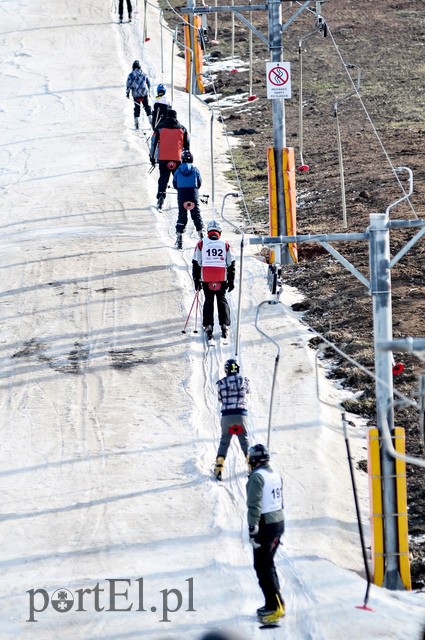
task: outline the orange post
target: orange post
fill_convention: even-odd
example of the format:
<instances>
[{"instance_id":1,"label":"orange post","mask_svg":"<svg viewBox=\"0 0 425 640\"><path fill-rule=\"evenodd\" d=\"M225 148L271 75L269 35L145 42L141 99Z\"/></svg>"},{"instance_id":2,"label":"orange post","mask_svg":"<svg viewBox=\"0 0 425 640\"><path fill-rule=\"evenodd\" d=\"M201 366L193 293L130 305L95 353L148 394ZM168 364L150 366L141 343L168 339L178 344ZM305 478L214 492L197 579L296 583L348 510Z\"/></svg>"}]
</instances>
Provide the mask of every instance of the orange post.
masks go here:
<instances>
[{"instance_id":1,"label":"orange post","mask_svg":"<svg viewBox=\"0 0 425 640\"><path fill-rule=\"evenodd\" d=\"M373 582L379 586L383 586L384 576L384 546L383 523L382 492L382 484L380 454L380 441L378 428L374 427L369 429L368 434L368 467L370 507L371 541L372 566Z\"/></svg>"},{"instance_id":2,"label":"orange post","mask_svg":"<svg viewBox=\"0 0 425 640\"><path fill-rule=\"evenodd\" d=\"M190 72L192 64L192 50L193 54L195 80L196 92L202 94L205 92L202 79L203 65L203 53L199 36L199 30L202 26L202 20L200 16L195 15L192 19L187 15L183 15L183 19L187 22L184 26L184 43L187 48L185 48L186 78L185 86L186 92L191 91L190 82L191 76Z\"/></svg>"},{"instance_id":3,"label":"orange post","mask_svg":"<svg viewBox=\"0 0 425 640\"><path fill-rule=\"evenodd\" d=\"M284 148L282 152L282 163L285 207L286 227L286 234L289 236L296 235L296 195L295 172L295 161L294 148ZM288 246L289 251L294 263L298 263L298 251L296 243L289 243Z\"/></svg>"},{"instance_id":4,"label":"orange post","mask_svg":"<svg viewBox=\"0 0 425 640\"><path fill-rule=\"evenodd\" d=\"M268 183L269 205L269 220L270 236L278 237L278 215L277 192L276 164L275 157L275 152L273 147L268 147L267 152ZM271 249L269 261L272 265L275 260L275 251Z\"/></svg>"},{"instance_id":5,"label":"orange post","mask_svg":"<svg viewBox=\"0 0 425 640\"><path fill-rule=\"evenodd\" d=\"M406 463L403 459L395 458L395 465L396 479L397 509L398 539L399 545L399 567L401 580L407 590L411 590L411 580L408 533L407 498L407 486ZM394 448L400 454L405 455L405 430L401 427L395 427L394 432Z\"/></svg>"}]
</instances>

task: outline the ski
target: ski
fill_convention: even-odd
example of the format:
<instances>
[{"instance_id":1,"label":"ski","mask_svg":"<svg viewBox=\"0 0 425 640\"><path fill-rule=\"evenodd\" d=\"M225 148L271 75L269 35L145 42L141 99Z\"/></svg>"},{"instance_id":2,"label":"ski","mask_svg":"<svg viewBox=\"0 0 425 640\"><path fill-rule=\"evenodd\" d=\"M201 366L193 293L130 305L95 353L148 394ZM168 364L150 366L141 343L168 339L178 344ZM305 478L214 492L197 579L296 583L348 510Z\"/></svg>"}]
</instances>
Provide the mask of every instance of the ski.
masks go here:
<instances>
[{"instance_id":1,"label":"ski","mask_svg":"<svg viewBox=\"0 0 425 640\"><path fill-rule=\"evenodd\" d=\"M260 624L259 628L262 629L264 629L277 628L281 626L279 623L263 623L265 624Z\"/></svg>"}]
</instances>

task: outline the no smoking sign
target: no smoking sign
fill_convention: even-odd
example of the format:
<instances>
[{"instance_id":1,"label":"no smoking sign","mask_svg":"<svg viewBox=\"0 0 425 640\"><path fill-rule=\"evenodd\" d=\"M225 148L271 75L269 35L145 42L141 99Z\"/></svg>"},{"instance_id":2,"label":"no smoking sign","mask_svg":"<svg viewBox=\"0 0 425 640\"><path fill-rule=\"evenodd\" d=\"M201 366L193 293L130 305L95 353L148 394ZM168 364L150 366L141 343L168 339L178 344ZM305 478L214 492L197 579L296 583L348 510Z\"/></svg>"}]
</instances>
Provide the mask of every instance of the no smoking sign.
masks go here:
<instances>
[{"instance_id":1,"label":"no smoking sign","mask_svg":"<svg viewBox=\"0 0 425 640\"><path fill-rule=\"evenodd\" d=\"M290 62L266 62L267 84L267 98L272 99L291 99L291 87Z\"/></svg>"}]
</instances>

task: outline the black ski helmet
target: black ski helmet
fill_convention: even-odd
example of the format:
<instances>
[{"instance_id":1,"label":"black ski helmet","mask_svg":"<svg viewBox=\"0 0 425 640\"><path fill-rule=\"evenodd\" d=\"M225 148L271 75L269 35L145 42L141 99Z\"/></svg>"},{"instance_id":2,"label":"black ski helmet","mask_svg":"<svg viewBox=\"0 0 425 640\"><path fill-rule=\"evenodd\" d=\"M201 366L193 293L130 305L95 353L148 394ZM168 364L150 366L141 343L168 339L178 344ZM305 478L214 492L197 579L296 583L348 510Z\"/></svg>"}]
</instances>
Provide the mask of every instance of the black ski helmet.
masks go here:
<instances>
[{"instance_id":1,"label":"black ski helmet","mask_svg":"<svg viewBox=\"0 0 425 640\"><path fill-rule=\"evenodd\" d=\"M139 60L136 60L134 61L132 66L133 70L137 68L137 69L141 69L140 63Z\"/></svg>"},{"instance_id":2,"label":"black ski helmet","mask_svg":"<svg viewBox=\"0 0 425 640\"><path fill-rule=\"evenodd\" d=\"M239 373L240 369L239 365L235 359L230 359L225 362L224 368L225 372L227 375L232 374Z\"/></svg>"},{"instance_id":3,"label":"black ski helmet","mask_svg":"<svg viewBox=\"0 0 425 640\"><path fill-rule=\"evenodd\" d=\"M268 450L263 444L257 444L250 447L248 453L248 461L251 467L254 464L261 464L270 461L270 454Z\"/></svg>"},{"instance_id":4,"label":"black ski helmet","mask_svg":"<svg viewBox=\"0 0 425 640\"><path fill-rule=\"evenodd\" d=\"M181 155L181 162L184 163L193 163L193 157L192 153L188 150L183 150L182 154Z\"/></svg>"}]
</instances>

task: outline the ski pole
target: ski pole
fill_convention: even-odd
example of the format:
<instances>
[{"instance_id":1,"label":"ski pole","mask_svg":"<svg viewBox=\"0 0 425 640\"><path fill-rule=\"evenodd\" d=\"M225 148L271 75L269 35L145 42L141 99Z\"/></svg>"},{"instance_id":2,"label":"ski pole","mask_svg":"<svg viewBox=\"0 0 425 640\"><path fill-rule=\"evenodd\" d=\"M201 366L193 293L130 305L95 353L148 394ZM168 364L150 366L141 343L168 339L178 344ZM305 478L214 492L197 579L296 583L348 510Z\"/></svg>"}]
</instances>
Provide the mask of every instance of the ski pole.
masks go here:
<instances>
[{"instance_id":1,"label":"ski pole","mask_svg":"<svg viewBox=\"0 0 425 640\"><path fill-rule=\"evenodd\" d=\"M191 315L194 304L197 299L199 295L199 291L196 291L195 294L190 310L185 323L184 328L182 331L182 333L186 334L186 329L190 316Z\"/></svg>"},{"instance_id":2,"label":"ski pole","mask_svg":"<svg viewBox=\"0 0 425 640\"><path fill-rule=\"evenodd\" d=\"M195 326L194 333L198 333L197 328L198 313L199 301L199 291L197 291L196 299L195 316Z\"/></svg>"}]
</instances>

